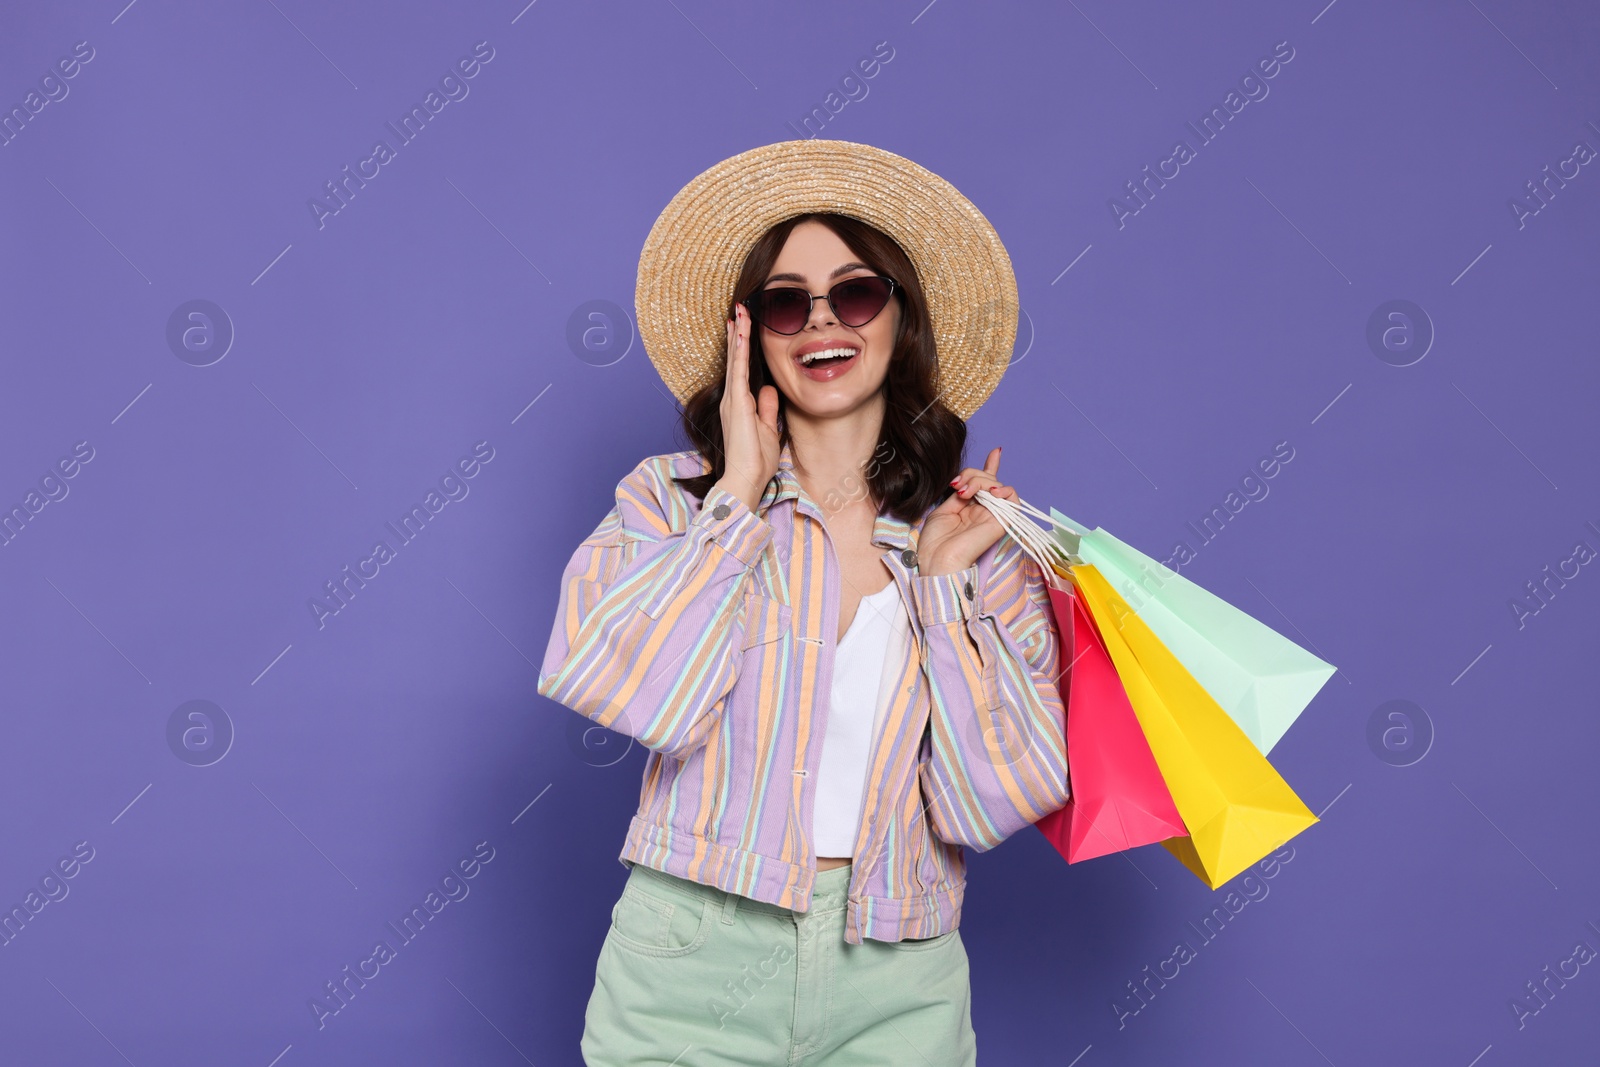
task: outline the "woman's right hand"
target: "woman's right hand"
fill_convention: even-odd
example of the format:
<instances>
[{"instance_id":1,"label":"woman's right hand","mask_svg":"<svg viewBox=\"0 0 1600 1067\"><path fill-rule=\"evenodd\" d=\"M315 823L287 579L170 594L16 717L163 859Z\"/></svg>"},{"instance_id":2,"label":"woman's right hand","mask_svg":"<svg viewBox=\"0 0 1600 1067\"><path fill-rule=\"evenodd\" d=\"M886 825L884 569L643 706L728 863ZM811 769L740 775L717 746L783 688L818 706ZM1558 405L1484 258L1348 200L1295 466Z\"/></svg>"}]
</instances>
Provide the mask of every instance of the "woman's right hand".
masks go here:
<instances>
[{"instance_id":1,"label":"woman's right hand","mask_svg":"<svg viewBox=\"0 0 1600 1067\"><path fill-rule=\"evenodd\" d=\"M777 388L769 384L762 387L758 397L751 394L749 383L749 332L752 324L746 309L742 303L735 305L735 318L728 321L728 352L724 390L719 407L726 467L716 486L742 499L751 510L755 511L768 483L776 473L781 450L777 419L779 405Z\"/></svg>"}]
</instances>

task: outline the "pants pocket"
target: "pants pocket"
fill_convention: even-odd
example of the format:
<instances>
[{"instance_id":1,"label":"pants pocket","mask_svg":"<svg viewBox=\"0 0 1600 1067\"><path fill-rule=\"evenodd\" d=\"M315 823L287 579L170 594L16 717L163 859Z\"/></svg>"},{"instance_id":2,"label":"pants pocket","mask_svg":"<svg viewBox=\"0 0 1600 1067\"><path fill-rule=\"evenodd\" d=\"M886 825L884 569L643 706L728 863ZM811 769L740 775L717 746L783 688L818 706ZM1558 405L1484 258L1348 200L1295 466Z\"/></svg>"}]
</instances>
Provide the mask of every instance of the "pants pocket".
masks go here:
<instances>
[{"instance_id":1,"label":"pants pocket","mask_svg":"<svg viewBox=\"0 0 1600 1067\"><path fill-rule=\"evenodd\" d=\"M594 987L587 1006L581 1048L586 1063L608 1067L671 1063L717 1067L775 1062L788 1049L788 1030L793 1020L796 965L795 929L789 919L739 910L733 924L722 923L722 902L649 875L635 876L618 901L597 964Z\"/></svg>"},{"instance_id":2,"label":"pants pocket","mask_svg":"<svg viewBox=\"0 0 1600 1067\"><path fill-rule=\"evenodd\" d=\"M612 910L612 920L608 935L620 948L643 955L666 958L686 956L698 951L709 937L717 911L710 900L687 896L669 896L645 888L630 879Z\"/></svg>"},{"instance_id":3,"label":"pants pocket","mask_svg":"<svg viewBox=\"0 0 1600 1067\"><path fill-rule=\"evenodd\" d=\"M904 939L898 942L888 943L897 950L904 952L919 952L940 949L955 942L959 937L959 929L954 929L945 933L928 938L912 939Z\"/></svg>"}]
</instances>

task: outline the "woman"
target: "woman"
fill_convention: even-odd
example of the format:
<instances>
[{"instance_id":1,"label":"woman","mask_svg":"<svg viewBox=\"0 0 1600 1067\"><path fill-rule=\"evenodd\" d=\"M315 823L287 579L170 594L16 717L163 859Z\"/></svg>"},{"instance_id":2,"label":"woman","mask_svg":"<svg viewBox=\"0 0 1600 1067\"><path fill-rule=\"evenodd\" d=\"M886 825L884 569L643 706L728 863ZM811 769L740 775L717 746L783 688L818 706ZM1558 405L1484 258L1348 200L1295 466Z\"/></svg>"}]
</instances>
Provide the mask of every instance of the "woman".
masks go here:
<instances>
[{"instance_id":1,"label":"woman","mask_svg":"<svg viewBox=\"0 0 1600 1067\"><path fill-rule=\"evenodd\" d=\"M598 962L581 1048L588 1064L974 1064L967 954L957 931L965 883L964 845L983 851L1068 801L1059 651L1040 575L973 494L1016 495L998 481L999 448L979 468L961 468L966 416L989 395L1005 368L1016 326L1015 285L1003 247L985 219L949 184L900 156L845 141L797 141L752 150L704 172L675 197L645 243L638 295L641 334L659 372L684 402L683 422L693 450L647 459L617 487L616 506L569 563L538 691L647 748L640 804L619 859L630 870ZM725 315L724 356L705 340L705 323Z\"/></svg>"}]
</instances>

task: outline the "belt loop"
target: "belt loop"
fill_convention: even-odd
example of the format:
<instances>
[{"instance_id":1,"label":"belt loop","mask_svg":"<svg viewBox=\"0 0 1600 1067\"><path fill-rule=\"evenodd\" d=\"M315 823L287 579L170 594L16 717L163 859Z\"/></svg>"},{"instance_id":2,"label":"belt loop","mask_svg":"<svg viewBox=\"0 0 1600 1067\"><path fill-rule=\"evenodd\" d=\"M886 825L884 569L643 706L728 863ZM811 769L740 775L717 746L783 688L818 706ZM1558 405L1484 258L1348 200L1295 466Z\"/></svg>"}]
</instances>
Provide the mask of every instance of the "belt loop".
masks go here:
<instances>
[{"instance_id":1,"label":"belt loop","mask_svg":"<svg viewBox=\"0 0 1600 1067\"><path fill-rule=\"evenodd\" d=\"M738 895L734 893L725 891L725 897L722 907L722 923L730 925L734 924L738 906Z\"/></svg>"}]
</instances>

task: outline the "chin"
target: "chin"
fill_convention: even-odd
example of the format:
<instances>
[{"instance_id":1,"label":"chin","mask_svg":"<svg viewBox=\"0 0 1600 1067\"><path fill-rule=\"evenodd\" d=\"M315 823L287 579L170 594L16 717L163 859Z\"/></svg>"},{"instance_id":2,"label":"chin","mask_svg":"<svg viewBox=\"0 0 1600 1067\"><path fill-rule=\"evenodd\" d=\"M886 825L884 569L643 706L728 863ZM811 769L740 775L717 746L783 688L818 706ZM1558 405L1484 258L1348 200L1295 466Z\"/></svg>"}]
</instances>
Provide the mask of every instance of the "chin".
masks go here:
<instances>
[{"instance_id":1,"label":"chin","mask_svg":"<svg viewBox=\"0 0 1600 1067\"><path fill-rule=\"evenodd\" d=\"M820 382L799 374L777 384L784 395L788 406L810 418L827 418L847 415L870 403L883 390L886 375L877 376L877 380L868 384L864 375L852 373L832 381Z\"/></svg>"},{"instance_id":2,"label":"chin","mask_svg":"<svg viewBox=\"0 0 1600 1067\"><path fill-rule=\"evenodd\" d=\"M831 418L849 414L871 402L881 389L868 392L829 390L818 390L812 382L797 383L794 393L787 393L788 407L812 418Z\"/></svg>"}]
</instances>

